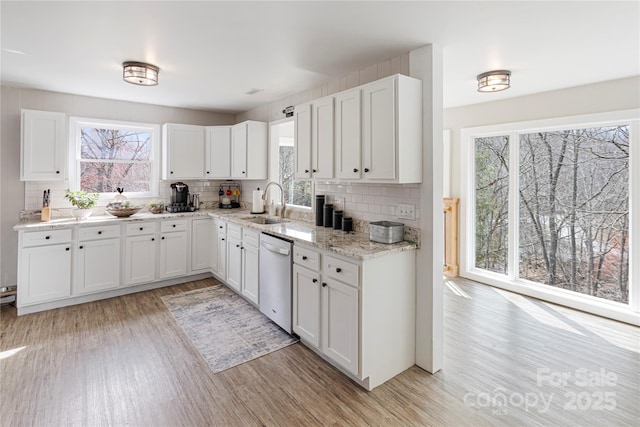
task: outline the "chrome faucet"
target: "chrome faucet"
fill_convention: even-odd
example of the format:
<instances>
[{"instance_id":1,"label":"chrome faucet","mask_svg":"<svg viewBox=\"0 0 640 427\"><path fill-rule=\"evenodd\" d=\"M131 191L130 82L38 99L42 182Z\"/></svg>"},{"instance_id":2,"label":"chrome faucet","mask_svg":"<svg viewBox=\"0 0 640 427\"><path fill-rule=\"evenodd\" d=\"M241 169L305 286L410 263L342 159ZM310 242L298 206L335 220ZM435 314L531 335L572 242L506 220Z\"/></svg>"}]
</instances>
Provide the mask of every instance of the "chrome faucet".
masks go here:
<instances>
[{"instance_id":1,"label":"chrome faucet","mask_svg":"<svg viewBox=\"0 0 640 427\"><path fill-rule=\"evenodd\" d=\"M286 205L284 197L284 191L282 187L279 183L272 181L267 184L267 185L262 196L262 200L266 202L266 198L268 193L269 188L271 185L275 185L280 189L281 193L281 203L282 207L280 212L280 216L281 218L285 218Z\"/></svg>"}]
</instances>

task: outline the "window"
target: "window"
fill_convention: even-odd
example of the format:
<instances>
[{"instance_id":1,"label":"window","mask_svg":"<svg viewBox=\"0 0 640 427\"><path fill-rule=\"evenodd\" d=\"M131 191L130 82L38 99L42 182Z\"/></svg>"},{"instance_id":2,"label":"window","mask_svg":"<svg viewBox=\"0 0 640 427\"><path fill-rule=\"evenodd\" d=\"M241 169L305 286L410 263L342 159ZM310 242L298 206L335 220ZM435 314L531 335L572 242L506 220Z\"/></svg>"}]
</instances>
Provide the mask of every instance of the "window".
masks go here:
<instances>
[{"instance_id":1,"label":"window","mask_svg":"<svg viewBox=\"0 0 640 427\"><path fill-rule=\"evenodd\" d=\"M463 273L468 277L539 297L585 309L585 304L618 304L638 312L640 308L638 272L630 268L638 257L633 251L640 246L640 239L631 233L640 203L633 201L631 187L640 185L640 175L632 166L638 153L632 151L631 135L637 135L639 124L636 111L591 116L494 126L463 130L461 144L470 144L462 169L463 194L469 200L462 226L466 244L462 261ZM566 301L581 301L579 306Z\"/></svg>"},{"instance_id":2,"label":"window","mask_svg":"<svg viewBox=\"0 0 640 427\"><path fill-rule=\"evenodd\" d=\"M294 122L290 120L282 123L275 124L271 126L272 150L272 155L277 158L277 167L278 173L277 177L272 177L272 180L276 181L282 186L284 193L284 198L287 205L292 205L311 208L312 192L312 184L311 180L303 180L295 179L295 157L294 134Z\"/></svg>"},{"instance_id":3,"label":"window","mask_svg":"<svg viewBox=\"0 0 640 427\"><path fill-rule=\"evenodd\" d=\"M158 168L154 155L158 144L159 130L157 125L89 119L72 118L70 127L71 153L73 153L72 170L70 186L84 191L99 193L103 200L112 197L118 188L123 188L129 196L152 196L157 193L158 179Z\"/></svg>"}]
</instances>

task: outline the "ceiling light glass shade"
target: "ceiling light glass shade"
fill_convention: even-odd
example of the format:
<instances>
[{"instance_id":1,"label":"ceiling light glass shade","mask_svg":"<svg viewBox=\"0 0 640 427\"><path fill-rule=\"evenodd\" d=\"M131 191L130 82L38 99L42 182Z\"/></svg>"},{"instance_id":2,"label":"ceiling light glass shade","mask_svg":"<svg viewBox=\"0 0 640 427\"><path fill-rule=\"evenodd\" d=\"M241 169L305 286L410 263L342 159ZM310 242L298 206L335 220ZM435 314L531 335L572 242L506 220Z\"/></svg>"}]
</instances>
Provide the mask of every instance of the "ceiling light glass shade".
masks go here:
<instances>
[{"instance_id":1,"label":"ceiling light glass shade","mask_svg":"<svg viewBox=\"0 0 640 427\"><path fill-rule=\"evenodd\" d=\"M494 71L490 71L477 75L478 89L479 92L495 92L504 90L510 88L510 78L511 72L507 70L498 70Z\"/></svg>"},{"instance_id":2,"label":"ceiling light glass shade","mask_svg":"<svg viewBox=\"0 0 640 427\"><path fill-rule=\"evenodd\" d=\"M123 62L123 79L127 82L138 85L147 86L153 86L158 84L158 79L159 67L150 64L139 62Z\"/></svg>"}]
</instances>

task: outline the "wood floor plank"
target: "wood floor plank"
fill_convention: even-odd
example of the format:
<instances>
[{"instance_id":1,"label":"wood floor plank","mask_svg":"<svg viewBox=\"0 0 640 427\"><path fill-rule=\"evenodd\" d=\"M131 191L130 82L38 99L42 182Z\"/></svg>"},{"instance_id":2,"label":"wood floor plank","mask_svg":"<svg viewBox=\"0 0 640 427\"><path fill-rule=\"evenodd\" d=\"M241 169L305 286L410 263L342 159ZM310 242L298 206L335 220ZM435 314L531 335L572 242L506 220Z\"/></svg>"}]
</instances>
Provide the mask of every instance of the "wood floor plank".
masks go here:
<instances>
[{"instance_id":1,"label":"wood floor plank","mask_svg":"<svg viewBox=\"0 0 640 427\"><path fill-rule=\"evenodd\" d=\"M640 332L635 327L511 294L461 279L451 280L466 297L445 289L445 367L434 376L415 366L371 392L363 390L300 343L214 375L159 298L163 296L215 285L214 278L151 291L17 317L13 307L1 307L0 321L0 426L317 426L470 426L551 425L638 426L640 390ZM592 406L574 410L568 407L572 394L593 400L603 393L612 393L615 410L597 410ZM577 385L576 370L592 374L602 371L616 376L613 385ZM554 386L539 370L555 375L566 373L571 377L566 385ZM508 400L506 407L487 401L502 393ZM524 399L548 399L548 409L539 401L525 408Z\"/></svg>"}]
</instances>

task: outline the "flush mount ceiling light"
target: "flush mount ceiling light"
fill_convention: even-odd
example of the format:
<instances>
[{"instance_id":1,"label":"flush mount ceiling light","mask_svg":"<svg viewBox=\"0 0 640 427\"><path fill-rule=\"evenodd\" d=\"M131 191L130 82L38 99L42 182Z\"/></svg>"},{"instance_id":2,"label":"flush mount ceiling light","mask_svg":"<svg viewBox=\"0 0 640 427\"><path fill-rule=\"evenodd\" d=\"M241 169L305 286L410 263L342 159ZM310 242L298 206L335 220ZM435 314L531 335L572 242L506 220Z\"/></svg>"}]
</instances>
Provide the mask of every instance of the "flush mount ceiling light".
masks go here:
<instances>
[{"instance_id":1,"label":"flush mount ceiling light","mask_svg":"<svg viewBox=\"0 0 640 427\"><path fill-rule=\"evenodd\" d=\"M496 71L491 71L480 74L477 76L478 88L478 92L496 92L508 89L510 86L510 78L511 72L507 70L494 70Z\"/></svg>"},{"instance_id":2,"label":"flush mount ceiling light","mask_svg":"<svg viewBox=\"0 0 640 427\"><path fill-rule=\"evenodd\" d=\"M158 84L158 79L159 67L150 64L139 62L128 61L123 63L123 78L126 82L137 85L148 86L153 86Z\"/></svg>"}]
</instances>

